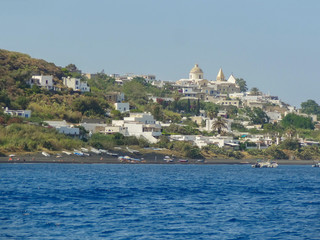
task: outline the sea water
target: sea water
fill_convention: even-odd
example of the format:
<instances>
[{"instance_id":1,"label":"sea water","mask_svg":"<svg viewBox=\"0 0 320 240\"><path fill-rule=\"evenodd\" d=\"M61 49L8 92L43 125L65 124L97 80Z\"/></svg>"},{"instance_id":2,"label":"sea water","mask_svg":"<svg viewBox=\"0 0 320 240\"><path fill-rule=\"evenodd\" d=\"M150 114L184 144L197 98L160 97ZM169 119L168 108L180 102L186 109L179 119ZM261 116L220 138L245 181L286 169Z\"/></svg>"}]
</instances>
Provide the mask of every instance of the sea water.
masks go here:
<instances>
[{"instance_id":1,"label":"sea water","mask_svg":"<svg viewBox=\"0 0 320 240\"><path fill-rule=\"evenodd\" d=\"M275 169L255 169L247 165L166 165L56 164L0 164L0 239L203 239L320 239L320 169L309 166L280 166Z\"/></svg>"}]
</instances>

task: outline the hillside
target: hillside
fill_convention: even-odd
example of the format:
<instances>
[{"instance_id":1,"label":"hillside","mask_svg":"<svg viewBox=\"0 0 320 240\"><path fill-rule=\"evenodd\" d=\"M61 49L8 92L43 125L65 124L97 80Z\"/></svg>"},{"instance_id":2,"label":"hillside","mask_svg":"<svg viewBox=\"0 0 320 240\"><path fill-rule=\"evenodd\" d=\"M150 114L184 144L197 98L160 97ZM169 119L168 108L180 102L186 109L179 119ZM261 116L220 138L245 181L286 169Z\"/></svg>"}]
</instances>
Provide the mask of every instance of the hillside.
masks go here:
<instances>
[{"instance_id":1,"label":"hillside","mask_svg":"<svg viewBox=\"0 0 320 240\"><path fill-rule=\"evenodd\" d=\"M320 150L318 146L306 147L300 147L297 136L310 140L320 141L320 132L315 130L310 118L293 114L289 114L277 123L270 123L265 110L283 112L284 108L270 104L261 109L256 107L252 108L247 107L225 106L198 99L189 99L183 98L177 87L169 83L158 88L142 77L136 76L122 84L117 84L116 79L102 72L96 74L90 79L85 78L73 63L63 68L44 60L31 58L29 55L0 49L0 107L7 107L11 109L27 109L32 111L32 117L25 119L9 116L0 111L0 154L18 151L59 151L65 149L71 150L76 147L82 146L109 149L122 145L128 146L137 145L141 148L150 147L162 148L184 157L198 158L205 157L212 159L223 158L261 158L320 159ZM51 120L64 120L70 123L77 124L84 118L94 118L110 124L114 120L120 120L129 115L129 112L121 112L114 109L114 103L110 98L111 92L122 92L125 96L125 101L130 103L130 112L150 112L155 120L164 122L159 143L151 144L144 139L133 136L125 137L121 134L105 135L100 133L86 134L84 127L80 128L82 139L71 138L62 134L56 134L55 130L45 129L44 121ZM270 137L274 143L276 136L283 136L285 140L279 145L274 144L265 150L247 149L247 145L251 146L253 142L241 142L240 150L236 150L219 147L214 144L209 144L201 149L191 142L183 141L169 141L168 135L190 135L217 136L219 132L219 127L207 132L201 128L205 126L207 118L200 117L200 110L211 119L218 118L219 112L223 113L224 118L232 122L230 136L235 137L234 131L247 132L252 135L261 134ZM52 75L55 83L59 88L55 91L36 86L30 87L28 81L32 75L40 75ZM60 88L61 78L68 76L74 77L89 84L91 91L80 93L78 89ZM246 128L241 124L244 120L261 126L260 130ZM313 106L320 111L320 107L315 102L311 102L308 109ZM219 124L223 126L225 120L220 120ZM197 118L201 118L200 122L194 122Z\"/></svg>"},{"instance_id":2,"label":"hillside","mask_svg":"<svg viewBox=\"0 0 320 240\"><path fill-rule=\"evenodd\" d=\"M0 91L6 90L10 98L11 97L19 96L24 93L22 90L26 88L26 81L28 81L32 75L40 74L47 75L53 75L55 81L59 82L63 74L61 68L52 63L48 63L47 61L40 59L31 58L29 55L0 49Z\"/></svg>"}]
</instances>

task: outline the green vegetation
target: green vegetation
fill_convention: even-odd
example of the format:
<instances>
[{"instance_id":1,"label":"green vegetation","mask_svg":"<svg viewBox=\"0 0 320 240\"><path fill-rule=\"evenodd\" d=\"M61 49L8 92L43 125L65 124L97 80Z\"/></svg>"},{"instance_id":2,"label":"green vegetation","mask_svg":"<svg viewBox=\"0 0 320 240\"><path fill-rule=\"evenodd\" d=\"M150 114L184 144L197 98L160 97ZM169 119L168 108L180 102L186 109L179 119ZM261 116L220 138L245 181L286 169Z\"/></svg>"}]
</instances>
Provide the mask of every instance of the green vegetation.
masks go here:
<instances>
[{"instance_id":1,"label":"green vegetation","mask_svg":"<svg viewBox=\"0 0 320 240\"><path fill-rule=\"evenodd\" d=\"M23 119L0 114L0 152L4 153L13 152L58 151L57 150L78 148L82 146L111 149L116 146L128 146L133 145L141 148L151 146L169 149L184 157L197 158L207 157L212 158L273 158L320 159L320 152L318 146L301 147L297 139L298 136L309 140L320 141L320 131L314 130L315 126L310 118L297 115L291 113L285 116L282 121L276 124L270 122L264 110L277 108L271 104L262 108L238 108L234 106L223 106L208 102L183 98L180 92L169 85L159 88L153 86L143 78L137 77L130 81L125 82L123 86L116 84L115 79L102 72L93 75L91 79L87 79L73 63L61 68L43 60L32 58L28 55L4 50L0 50L0 107L8 107L12 109L31 109L33 118ZM163 127L163 134L157 144L150 144L144 138L126 137L120 134L109 135L93 134L90 138L86 135L85 130L81 129L81 140L68 137L51 128L45 127L44 120L64 120L76 124L84 118L98 118L108 123L114 120L119 120L128 115L115 110L109 98L109 92L124 92L126 100L130 103L131 112L151 112L156 120L171 124L167 127ZM225 119L217 116L220 110L226 111L226 118L238 120L231 124L232 130L254 134L268 134L273 142L282 137L287 138L278 145L274 145L265 150L249 149L254 145L247 142L240 143L240 149L222 148L212 145L200 149L189 142L170 142L166 136L175 134L190 135L211 135L224 134L223 129L226 125ZM32 75L41 75L51 75L61 90L57 91L49 91L35 86L29 87L28 81ZM62 85L61 77L75 77L88 82L92 92L83 94L71 90ZM190 120L192 116L199 116L202 109L210 119L217 119L213 124L213 132L200 131L198 125ZM308 100L300 104L302 113L320 115L320 106L313 100ZM253 124L262 125L262 129L247 129L242 125L242 121L249 121ZM241 92L246 92L248 88L245 80L241 78L236 80ZM255 87L251 89L251 95L261 95L259 89ZM154 102L148 98L155 95L158 99ZM199 125L205 126L205 121Z\"/></svg>"},{"instance_id":2,"label":"green vegetation","mask_svg":"<svg viewBox=\"0 0 320 240\"><path fill-rule=\"evenodd\" d=\"M0 125L0 152L32 152L46 150L55 151L65 149L71 150L82 146L85 144L81 140L75 139L68 137L63 134L59 134L55 129L42 127L35 125L17 123L13 123L5 127Z\"/></svg>"},{"instance_id":3,"label":"green vegetation","mask_svg":"<svg viewBox=\"0 0 320 240\"><path fill-rule=\"evenodd\" d=\"M297 114L289 113L291 114L287 114L282 120L282 125L286 128L291 127L305 129L314 129L314 126L312 122L311 118L301 116L295 115Z\"/></svg>"},{"instance_id":4,"label":"green vegetation","mask_svg":"<svg viewBox=\"0 0 320 240\"><path fill-rule=\"evenodd\" d=\"M241 78L237 78L236 80L236 84L240 87L240 92L246 92L248 90L247 85L245 80Z\"/></svg>"},{"instance_id":5,"label":"green vegetation","mask_svg":"<svg viewBox=\"0 0 320 240\"><path fill-rule=\"evenodd\" d=\"M307 100L306 102L302 102L301 105L301 109L303 113L310 114L320 115L320 106L313 100Z\"/></svg>"}]
</instances>

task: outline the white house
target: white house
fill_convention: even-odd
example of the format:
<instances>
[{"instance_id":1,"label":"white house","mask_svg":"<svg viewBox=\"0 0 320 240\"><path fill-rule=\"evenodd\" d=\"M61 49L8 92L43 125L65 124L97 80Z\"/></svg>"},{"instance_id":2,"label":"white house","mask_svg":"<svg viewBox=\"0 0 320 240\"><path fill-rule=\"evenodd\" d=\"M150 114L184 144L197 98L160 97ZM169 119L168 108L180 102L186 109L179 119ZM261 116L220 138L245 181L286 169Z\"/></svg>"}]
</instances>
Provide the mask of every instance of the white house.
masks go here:
<instances>
[{"instance_id":1,"label":"white house","mask_svg":"<svg viewBox=\"0 0 320 240\"><path fill-rule=\"evenodd\" d=\"M268 112L270 111L266 112L266 114L269 118L269 122L272 123L278 122L282 120L282 115L281 113L276 111L272 112Z\"/></svg>"},{"instance_id":2,"label":"white house","mask_svg":"<svg viewBox=\"0 0 320 240\"><path fill-rule=\"evenodd\" d=\"M91 134L96 133L100 133L98 132L104 133L105 129L105 127L108 125L104 123L89 123L83 122L85 123L81 123L80 126L84 127L86 131L87 131Z\"/></svg>"},{"instance_id":3,"label":"white house","mask_svg":"<svg viewBox=\"0 0 320 240\"><path fill-rule=\"evenodd\" d=\"M129 107L129 103L124 103L118 102L114 104L115 108L115 110L117 110L121 112L122 113L126 112L130 110Z\"/></svg>"},{"instance_id":4,"label":"white house","mask_svg":"<svg viewBox=\"0 0 320 240\"><path fill-rule=\"evenodd\" d=\"M238 146L239 141L235 140L233 140L233 137L229 136L211 136L191 135L172 135L168 138L172 141L187 141L192 142L192 143L200 148L211 144L212 145L216 145L219 147L224 147L225 145L229 145Z\"/></svg>"},{"instance_id":5,"label":"white house","mask_svg":"<svg viewBox=\"0 0 320 240\"><path fill-rule=\"evenodd\" d=\"M161 136L161 125L156 123L155 119L153 117L150 113L130 113L130 117L124 117L124 120L113 120L112 122L112 126L116 126L121 127L120 132L121 133L125 136L131 136L142 137L146 138L149 142L154 143L158 142L157 137Z\"/></svg>"},{"instance_id":6,"label":"white house","mask_svg":"<svg viewBox=\"0 0 320 240\"><path fill-rule=\"evenodd\" d=\"M28 83L32 86L35 85L40 86L38 87L46 88L48 90L54 90L53 77L52 75L36 75L32 76Z\"/></svg>"},{"instance_id":7,"label":"white house","mask_svg":"<svg viewBox=\"0 0 320 240\"><path fill-rule=\"evenodd\" d=\"M29 118L31 117L31 110L9 110L7 106L4 111L5 114L10 114L8 115L15 116Z\"/></svg>"},{"instance_id":8,"label":"white house","mask_svg":"<svg viewBox=\"0 0 320 240\"><path fill-rule=\"evenodd\" d=\"M81 81L80 79L76 78L72 78L68 77L68 78L63 77L62 80L63 80L63 84L69 88L71 88L75 91L86 92L90 92L90 88L85 81Z\"/></svg>"},{"instance_id":9,"label":"white house","mask_svg":"<svg viewBox=\"0 0 320 240\"><path fill-rule=\"evenodd\" d=\"M65 135L79 136L80 134L80 130L79 128L75 128L73 127L64 120L62 121L45 121L48 125L54 128L60 133L67 134Z\"/></svg>"},{"instance_id":10,"label":"white house","mask_svg":"<svg viewBox=\"0 0 320 240\"><path fill-rule=\"evenodd\" d=\"M107 134L111 134L118 133L123 131L123 128L119 126L116 126L108 125L105 127L105 131L102 133Z\"/></svg>"}]
</instances>

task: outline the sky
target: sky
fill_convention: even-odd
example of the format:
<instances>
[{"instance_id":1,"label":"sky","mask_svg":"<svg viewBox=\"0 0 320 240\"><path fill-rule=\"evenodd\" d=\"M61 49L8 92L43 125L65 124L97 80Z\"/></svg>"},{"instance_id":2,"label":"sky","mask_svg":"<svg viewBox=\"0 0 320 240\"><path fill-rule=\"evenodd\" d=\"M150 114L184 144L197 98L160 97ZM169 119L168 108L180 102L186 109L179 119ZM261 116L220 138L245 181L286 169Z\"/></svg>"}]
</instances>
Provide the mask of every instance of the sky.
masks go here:
<instances>
[{"instance_id":1,"label":"sky","mask_svg":"<svg viewBox=\"0 0 320 240\"><path fill-rule=\"evenodd\" d=\"M204 72L204 78L214 81L221 66L227 78L231 73L237 78L244 78L249 88L256 87L265 93L277 96L284 102L299 107L301 102L312 99L320 105L320 0L270 0L266 1L254 0L126 0L0 0L0 48L29 54L31 57L43 59L59 66L66 66L71 62L84 72L95 73L103 70L110 75L114 73L155 74L159 80L177 81L182 78L188 78L189 71L197 62Z\"/></svg>"}]
</instances>

